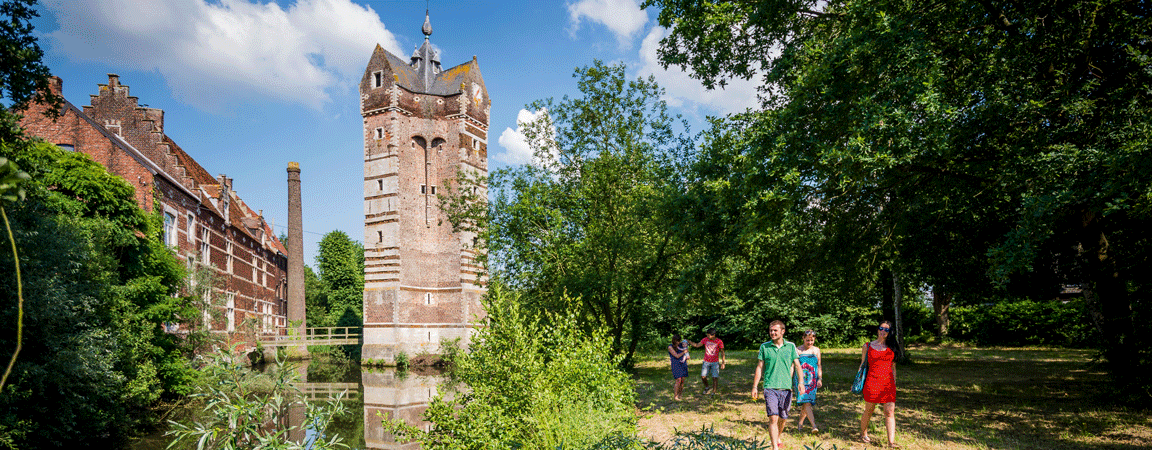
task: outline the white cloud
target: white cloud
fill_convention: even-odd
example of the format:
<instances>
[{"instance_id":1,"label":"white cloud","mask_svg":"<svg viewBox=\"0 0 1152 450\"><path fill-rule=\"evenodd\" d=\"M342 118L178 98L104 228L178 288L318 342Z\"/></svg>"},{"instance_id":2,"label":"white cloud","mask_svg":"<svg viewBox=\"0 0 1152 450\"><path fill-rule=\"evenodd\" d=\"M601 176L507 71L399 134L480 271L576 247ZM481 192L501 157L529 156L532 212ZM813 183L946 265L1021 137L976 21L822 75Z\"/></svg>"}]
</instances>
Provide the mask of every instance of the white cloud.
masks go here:
<instances>
[{"instance_id":1,"label":"white cloud","mask_svg":"<svg viewBox=\"0 0 1152 450\"><path fill-rule=\"evenodd\" d=\"M647 12L641 9L637 0L581 0L567 5L570 21L573 31L578 29L582 20L604 25L615 35L622 45L626 44L637 32L641 31L648 20Z\"/></svg>"},{"instance_id":2,"label":"white cloud","mask_svg":"<svg viewBox=\"0 0 1152 450\"><path fill-rule=\"evenodd\" d=\"M534 152L528 142L524 133L526 124L533 122L547 114L547 110L542 109L534 113L522 108L517 114L517 129L506 128L501 134L497 142L506 150L492 157L493 161L509 166L528 164L534 162Z\"/></svg>"},{"instance_id":3,"label":"white cloud","mask_svg":"<svg viewBox=\"0 0 1152 450\"><path fill-rule=\"evenodd\" d=\"M757 95L761 81L754 77L750 80L734 79L729 80L724 88L709 90L704 87L700 81L692 78L678 66L670 66L666 70L659 64L657 51L661 39L668 34L667 30L655 25L642 41L639 55L641 60L639 71L642 76L653 75L666 92L665 101L671 106L691 110L702 108L721 115L743 111L748 108L758 108L760 104Z\"/></svg>"},{"instance_id":4,"label":"white cloud","mask_svg":"<svg viewBox=\"0 0 1152 450\"><path fill-rule=\"evenodd\" d=\"M393 34L387 30L373 9L344 0L299 0L285 9L273 2L246 0L45 0L45 5L56 18L60 28L47 35L51 50L78 60L99 61L117 68L159 72L178 98L196 107L211 110L227 109L241 98L266 97L286 103L299 103L319 110L329 99L332 92L356 87L376 43L396 54L403 55Z\"/></svg>"}]
</instances>

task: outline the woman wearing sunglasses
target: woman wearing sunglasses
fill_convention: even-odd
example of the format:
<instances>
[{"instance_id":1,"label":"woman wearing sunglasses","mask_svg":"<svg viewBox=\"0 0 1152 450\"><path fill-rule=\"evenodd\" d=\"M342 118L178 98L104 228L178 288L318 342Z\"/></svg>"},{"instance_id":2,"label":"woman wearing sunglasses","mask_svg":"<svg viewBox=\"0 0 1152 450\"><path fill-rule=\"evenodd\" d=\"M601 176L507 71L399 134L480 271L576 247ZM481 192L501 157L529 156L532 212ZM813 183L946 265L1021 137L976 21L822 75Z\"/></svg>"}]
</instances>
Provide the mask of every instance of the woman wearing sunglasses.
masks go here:
<instances>
[{"instance_id":1,"label":"woman wearing sunglasses","mask_svg":"<svg viewBox=\"0 0 1152 450\"><path fill-rule=\"evenodd\" d=\"M896 442L895 423L894 411L896 390L895 383L895 366L894 362L896 341L890 321L882 321L878 327L876 340L866 343L862 349L861 366L867 362L868 369L862 394L865 404L864 412L860 420L860 440L866 444L872 443L868 434L870 419L877 404L882 404L888 443L889 448L901 448Z\"/></svg>"}]
</instances>

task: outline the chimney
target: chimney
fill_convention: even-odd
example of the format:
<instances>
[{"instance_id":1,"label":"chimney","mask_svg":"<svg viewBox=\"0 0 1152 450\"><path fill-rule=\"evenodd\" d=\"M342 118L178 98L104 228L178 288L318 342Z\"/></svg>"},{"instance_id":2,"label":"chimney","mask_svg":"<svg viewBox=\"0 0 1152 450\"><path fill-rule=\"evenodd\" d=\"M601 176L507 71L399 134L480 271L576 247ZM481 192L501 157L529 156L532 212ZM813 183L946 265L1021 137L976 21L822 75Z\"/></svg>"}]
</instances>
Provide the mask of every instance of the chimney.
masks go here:
<instances>
[{"instance_id":1,"label":"chimney","mask_svg":"<svg viewBox=\"0 0 1152 450\"><path fill-rule=\"evenodd\" d=\"M220 186L219 203L225 224L230 224L230 209L231 179L227 178L224 174L219 174L218 179Z\"/></svg>"},{"instance_id":2,"label":"chimney","mask_svg":"<svg viewBox=\"0 0 1152 450\"><path fill-rule=\"evenodd\" d=\"M298 162L289 162L287 167L288 181L288 241L287 245L288 253L288 313L289 331L302 339L306 336L305 291L305 277L303 251L302 224L301 189L300 168ZM288 347L289 357L308 358L307 348L303 345Z\"/></svg>"},{"instance_id":3,"label":"chimney","mask_svg":"<svg viewBox=\"0 0 1152 450\"><path fill-rule=\"evenodd\" d=\"M62 96L62 79L57 76L49 76L49 91L53 94L57 96Z\"/></svg>"}]
</instances>

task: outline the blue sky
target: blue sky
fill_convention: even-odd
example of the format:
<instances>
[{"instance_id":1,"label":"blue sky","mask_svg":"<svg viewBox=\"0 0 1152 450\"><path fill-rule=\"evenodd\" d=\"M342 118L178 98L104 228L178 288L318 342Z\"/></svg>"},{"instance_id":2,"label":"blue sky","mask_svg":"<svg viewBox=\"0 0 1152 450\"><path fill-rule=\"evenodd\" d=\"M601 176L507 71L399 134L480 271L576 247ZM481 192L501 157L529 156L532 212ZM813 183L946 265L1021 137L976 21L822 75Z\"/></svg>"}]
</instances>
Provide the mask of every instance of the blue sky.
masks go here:
<instances>
[{"instance_id":1,"label":"blue sky","mask_svg":"<svg viewBox=\"0 0 1152 450\"><path fill-rule=\"evenodd\" d=\"M286 167L289 160L301 163L306 263L313 266L317 242L328 231L341 230L358 241L363 239L363 145L357 86L376 44L406 59L423 39L421 29L427 4L433 29L431 43L439 49L444 68L456 66L476 56L492 101L489 141L489 170L530 162L530 154L518 131L518 120L529 120L535 112L523 108L537 99L576 94L573 70L596 59L627 64L630 77L653 75L667 91L666 101L697 128L703 117L737 112L756 105L756 82L735 80L724 91L707 91L676 67L666 71L656 63L656 46L667 31L655 24L655 11L641 11L638 0L505 1L305 0L42 0L35 29L49 69L64 80L64 98L83 107L113 72L142 104L165 110L165 132L213 175L224 174L234 179L234 188L247 204L275 223L278 235L287 231Z\"/></svg>"}]
</instances>

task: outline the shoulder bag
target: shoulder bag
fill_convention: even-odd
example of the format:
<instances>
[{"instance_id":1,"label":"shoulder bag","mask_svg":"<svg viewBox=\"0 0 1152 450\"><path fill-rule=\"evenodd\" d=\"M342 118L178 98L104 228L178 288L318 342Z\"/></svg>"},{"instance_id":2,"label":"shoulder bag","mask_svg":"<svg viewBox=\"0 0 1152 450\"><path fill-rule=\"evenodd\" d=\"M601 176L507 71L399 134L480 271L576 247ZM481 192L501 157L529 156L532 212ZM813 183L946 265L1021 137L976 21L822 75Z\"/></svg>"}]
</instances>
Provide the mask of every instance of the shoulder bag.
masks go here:
<instances>
[{"instance_id":1,"label":"shoulder bag","mask_svg":"<svg viewBox=\"0 0 1152 450\"><path fill-rule=\"evenodd\" d=\"M865 349L864 360L857 373L851 388L851 392L854 394L862 394L865 380L867 376L868 362L868 353ZM865 345L870 347L870 343Z\"/></svg>"}]
</instances>

